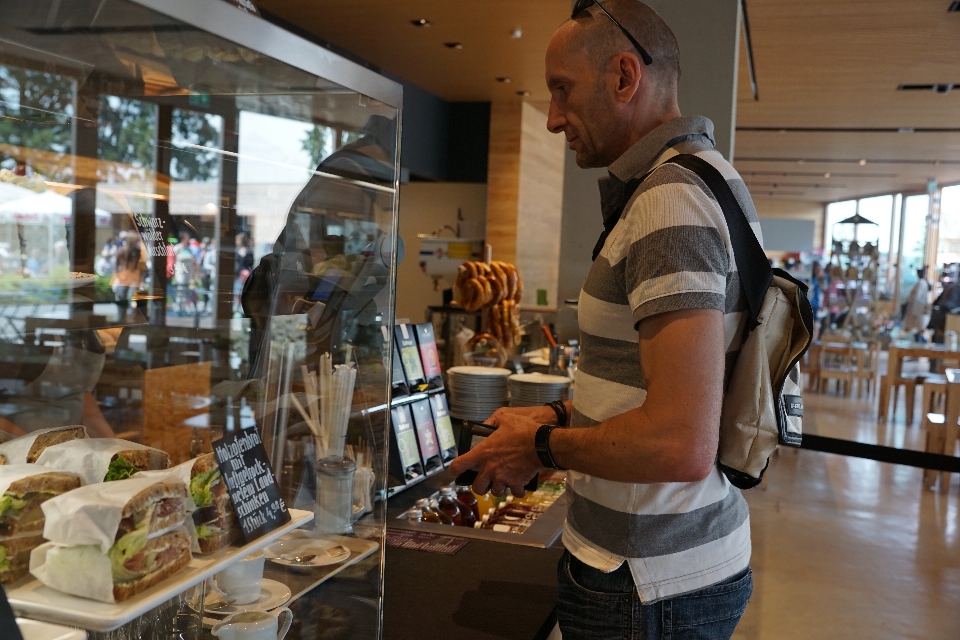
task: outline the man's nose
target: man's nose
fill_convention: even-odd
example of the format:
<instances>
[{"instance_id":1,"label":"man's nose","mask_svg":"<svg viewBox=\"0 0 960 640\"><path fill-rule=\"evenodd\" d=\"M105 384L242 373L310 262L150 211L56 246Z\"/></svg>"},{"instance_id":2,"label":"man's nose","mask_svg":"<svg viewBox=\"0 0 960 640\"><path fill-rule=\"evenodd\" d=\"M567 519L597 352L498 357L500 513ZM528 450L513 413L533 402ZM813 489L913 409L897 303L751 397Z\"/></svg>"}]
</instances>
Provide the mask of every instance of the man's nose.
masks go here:
<instances>
[{"instance_id":1,"label":"man's nose","mask_svg":"<svg viewBox=\"0 0 960 640\"><path fill-rule=\"evenodd\" d=\"M548 114L547 127L550 132L555 134L562 133L567 123L566 119L562 112L556 104L554 100L551 100Z\"/></svg>"}]
</instances>

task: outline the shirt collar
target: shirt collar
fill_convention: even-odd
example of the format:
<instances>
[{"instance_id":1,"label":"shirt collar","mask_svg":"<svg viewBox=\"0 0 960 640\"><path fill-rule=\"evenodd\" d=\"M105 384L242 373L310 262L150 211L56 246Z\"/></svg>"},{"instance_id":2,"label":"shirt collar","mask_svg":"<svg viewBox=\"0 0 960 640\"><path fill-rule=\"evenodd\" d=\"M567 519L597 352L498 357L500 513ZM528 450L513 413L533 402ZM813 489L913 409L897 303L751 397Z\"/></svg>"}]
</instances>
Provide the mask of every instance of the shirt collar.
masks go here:
<instances>
[{"instance_id":1,"label":"shirt collar","mask_svg":"<svg viewBox=\"0 0 960 640\"><path fill-rule=\"evenodd\" d=\"M612 177L624 181L647 172L652 168L656 160L666 149L692 137L705 137L711 144L715 144L713 124L708 118L701 116L674 118L662 124L644 136L632 146L620 157L609 166L609 172Z\"/></svg>"}]
</instances>

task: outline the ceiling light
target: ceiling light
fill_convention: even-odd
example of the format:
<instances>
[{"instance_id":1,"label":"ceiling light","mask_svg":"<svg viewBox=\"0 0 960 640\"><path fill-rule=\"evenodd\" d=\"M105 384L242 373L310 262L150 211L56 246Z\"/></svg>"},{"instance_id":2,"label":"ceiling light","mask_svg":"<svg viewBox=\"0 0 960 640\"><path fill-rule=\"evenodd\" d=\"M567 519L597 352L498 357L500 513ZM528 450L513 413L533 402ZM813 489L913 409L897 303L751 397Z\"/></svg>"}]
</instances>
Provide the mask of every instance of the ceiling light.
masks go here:
<instances>
[{"instance_id":1,"label":"ceiling light","mask_svg":"<svg viewBox=\"0 0 960 640\"><path fill-rule=\"evenodd\" d=\"M518 39L522 37L522 31L520 28L516 28L511 32L510 36L514 39Z\"/></svg>"},{"instance_id":2,"label":"ceiling light","mask_svg":"<svg viewBox=\"0 0 960 640\"><path fill-rule=\"evenodd\" d=\"M859 166L864 166L867 164L867 160L865 159L860 159L858 162Z\"/></svg>"},{"instance_id":3,"label":"ceiling light","mask_svg":"<svg viewBox=\"0 0 960 640\"><path fill-rule=\"evenodd\" d=\"M914 133L915 129L911 127L900 127L898 130L899 133Z\"/></svg>"},{"instance_id":4,"label":"ceiling light","mask_svg":"<svg viewBox=\"0 0 960 640\"><path fill-rule=\"evenodd\" d=\"M432 25L430 20L423 18L419 18L421 19L412 20L411 23L413 26L420 27L428 27Z\"/></svg>"},{"instance_id":5,"label":"ceiling light","mask_svg":"<svg viewBox=\"0 0 960 640\"><path fill-rule=\"evenodd\" d=\"M443 44L445 47L458 50L463 49L463 47L462 43L458 42L447 42Z\"/></svg>"},{"instance_id":6,"label":"ceiling light","mask_svg":"<svg viewBox=\"0 0 960 640\"><path fill-rule=\"evenodd\" d=\"M797 163L802 165L803 164L806 162L802 159L799 159L798 161L797 159Z\"/></svg>"},{"instance_id":7,"label":"ceiling light","mask_svg":"<svg viewBox=\"0 0 960 640\"><path fill-rule=\"evenodd\" d=\"M517 96L527 97L531 95L531 92L528 90L521 90L516 92Z\"/></svg>"},{"instance_id":8,"label":"ceiling light","mask_svg":"<svg viewBox=\"0 0 960 640\"><path fill-rule=\"evenodd\" d=\"M960 12L960 0L956 0L952 2L951 3L948 8L948 12Z\"/></svg>"},{"instance_id":9,"label":"ceiling light","mask_svg":"<svg viewBox=\"0 0 960 640\"><path fill-rule=\"evenodd\" d=\"M502 83L508 83L512 82L512 78L503 76L505 77L498 77L497 76L496 81Z\"/></svg>"},{"instance_id":10,"label":"ceiling light","mask_svg":"<svg viewBox=\"0 0 960 640\"><path fill-rule=\"evenodd\" d=\"M823 174L823 176L824 178L829 179L831 176L832 175L828 172L827 172Z\"/></svg>"}]
</instances>

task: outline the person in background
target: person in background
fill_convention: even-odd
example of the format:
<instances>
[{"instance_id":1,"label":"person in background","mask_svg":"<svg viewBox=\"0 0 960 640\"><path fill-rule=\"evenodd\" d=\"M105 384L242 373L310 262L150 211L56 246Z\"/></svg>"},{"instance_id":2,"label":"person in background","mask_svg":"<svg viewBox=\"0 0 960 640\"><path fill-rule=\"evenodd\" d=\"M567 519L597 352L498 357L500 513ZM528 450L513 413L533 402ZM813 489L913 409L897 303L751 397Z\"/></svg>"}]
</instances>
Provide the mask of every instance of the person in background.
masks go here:
<instances>
[{"instance_id":1,"label":"person in background","mask_svg":"<svg viewBox=\"0 0 960 640\"><path fill-rule=\"evenodd\" d=\"M811 281L808 295L811 305L813 313L814 325L813 340L819 339L820 329L820 314L824 301L824 294L821 282L823 280L824 270L819 262L815 261L812 266Z\"/></svg>"},{"instance_id":2,"label":"person in background","mask_svg":"<svg viewBox=\"0 0 960 640\"><path fill-rule=\"evenodd\" d=\"M114 292L119 314L119 321L124 321L130 306L130 300L141 284L141 274L139 266L140 256L139 246L123 245L116 252L116 271L111 281L111 287Z\"/></svg>"},{"instance_id":3,"label":"person in background","mask_svg":"<svg viewBox=\"0 0 960 640\"><path fill-rule=\"evenodd\" d=\"M190 233L184 230L180 234L180 241L174 248L174 271L172 281L175 288L174 304L181 313L187 311L189 307L195 307L194 292L192 287L196 274L196 263L190 243L191 239Z\"/></svg>"},{"instance_id":4,"label":"person in background","mask_svg":"<svg viewBox=\"0 0 960 640\"><path fill-rule=\"evenodd\" d=\"M202 245L203 249L200 261L201 281L201 298L204 304L203 312L207 312L208 310L212 287L217 269L217 254L216 249L209 238L204 238Z\"/></svg>"},{"instance_id":5,"label":"person in background","mask_svg":"<svg viewBox=\"0 0 960 640\"><path fill-rule=\"evenodd\" d=\"M904 305L902 326L903 330L914 334L914 339L918 342L926 342L926 337L923 332L927 324L931 306L929 301L930 289L929 284L926 279L926 271L925 266L917 269L918 280L912 288Z\"/></svg>"}]
</instances>

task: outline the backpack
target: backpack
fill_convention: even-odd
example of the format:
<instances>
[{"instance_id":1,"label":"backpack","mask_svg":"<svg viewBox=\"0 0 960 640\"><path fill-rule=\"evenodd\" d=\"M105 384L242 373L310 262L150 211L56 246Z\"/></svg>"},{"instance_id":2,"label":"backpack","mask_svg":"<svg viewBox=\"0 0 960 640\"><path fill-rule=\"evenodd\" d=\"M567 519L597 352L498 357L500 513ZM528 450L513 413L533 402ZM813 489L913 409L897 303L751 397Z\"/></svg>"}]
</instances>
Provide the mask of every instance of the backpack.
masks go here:
<instances>
[{"instance_id":1,"label":"backpack","mask_svg":"<svg viewBox=\"0 0 960 640\"><path fill-rule=\"evenodd\" d=\"M731 483L742 490L759 485L777 443L797 447L801 445L803 405L798 364L810 345L813 332L813 316L806 285L782 270L772 268L741 207L722 174L710 163L694 155L681 154L665 160L696 173L712 192L723 212L728 228L742 290L748 307L748 318L742 338L740 351L724 393L721 417L718 458L721 469ZM643 179L627 183L635 191Z\"/></svg>"}]
</instances>

